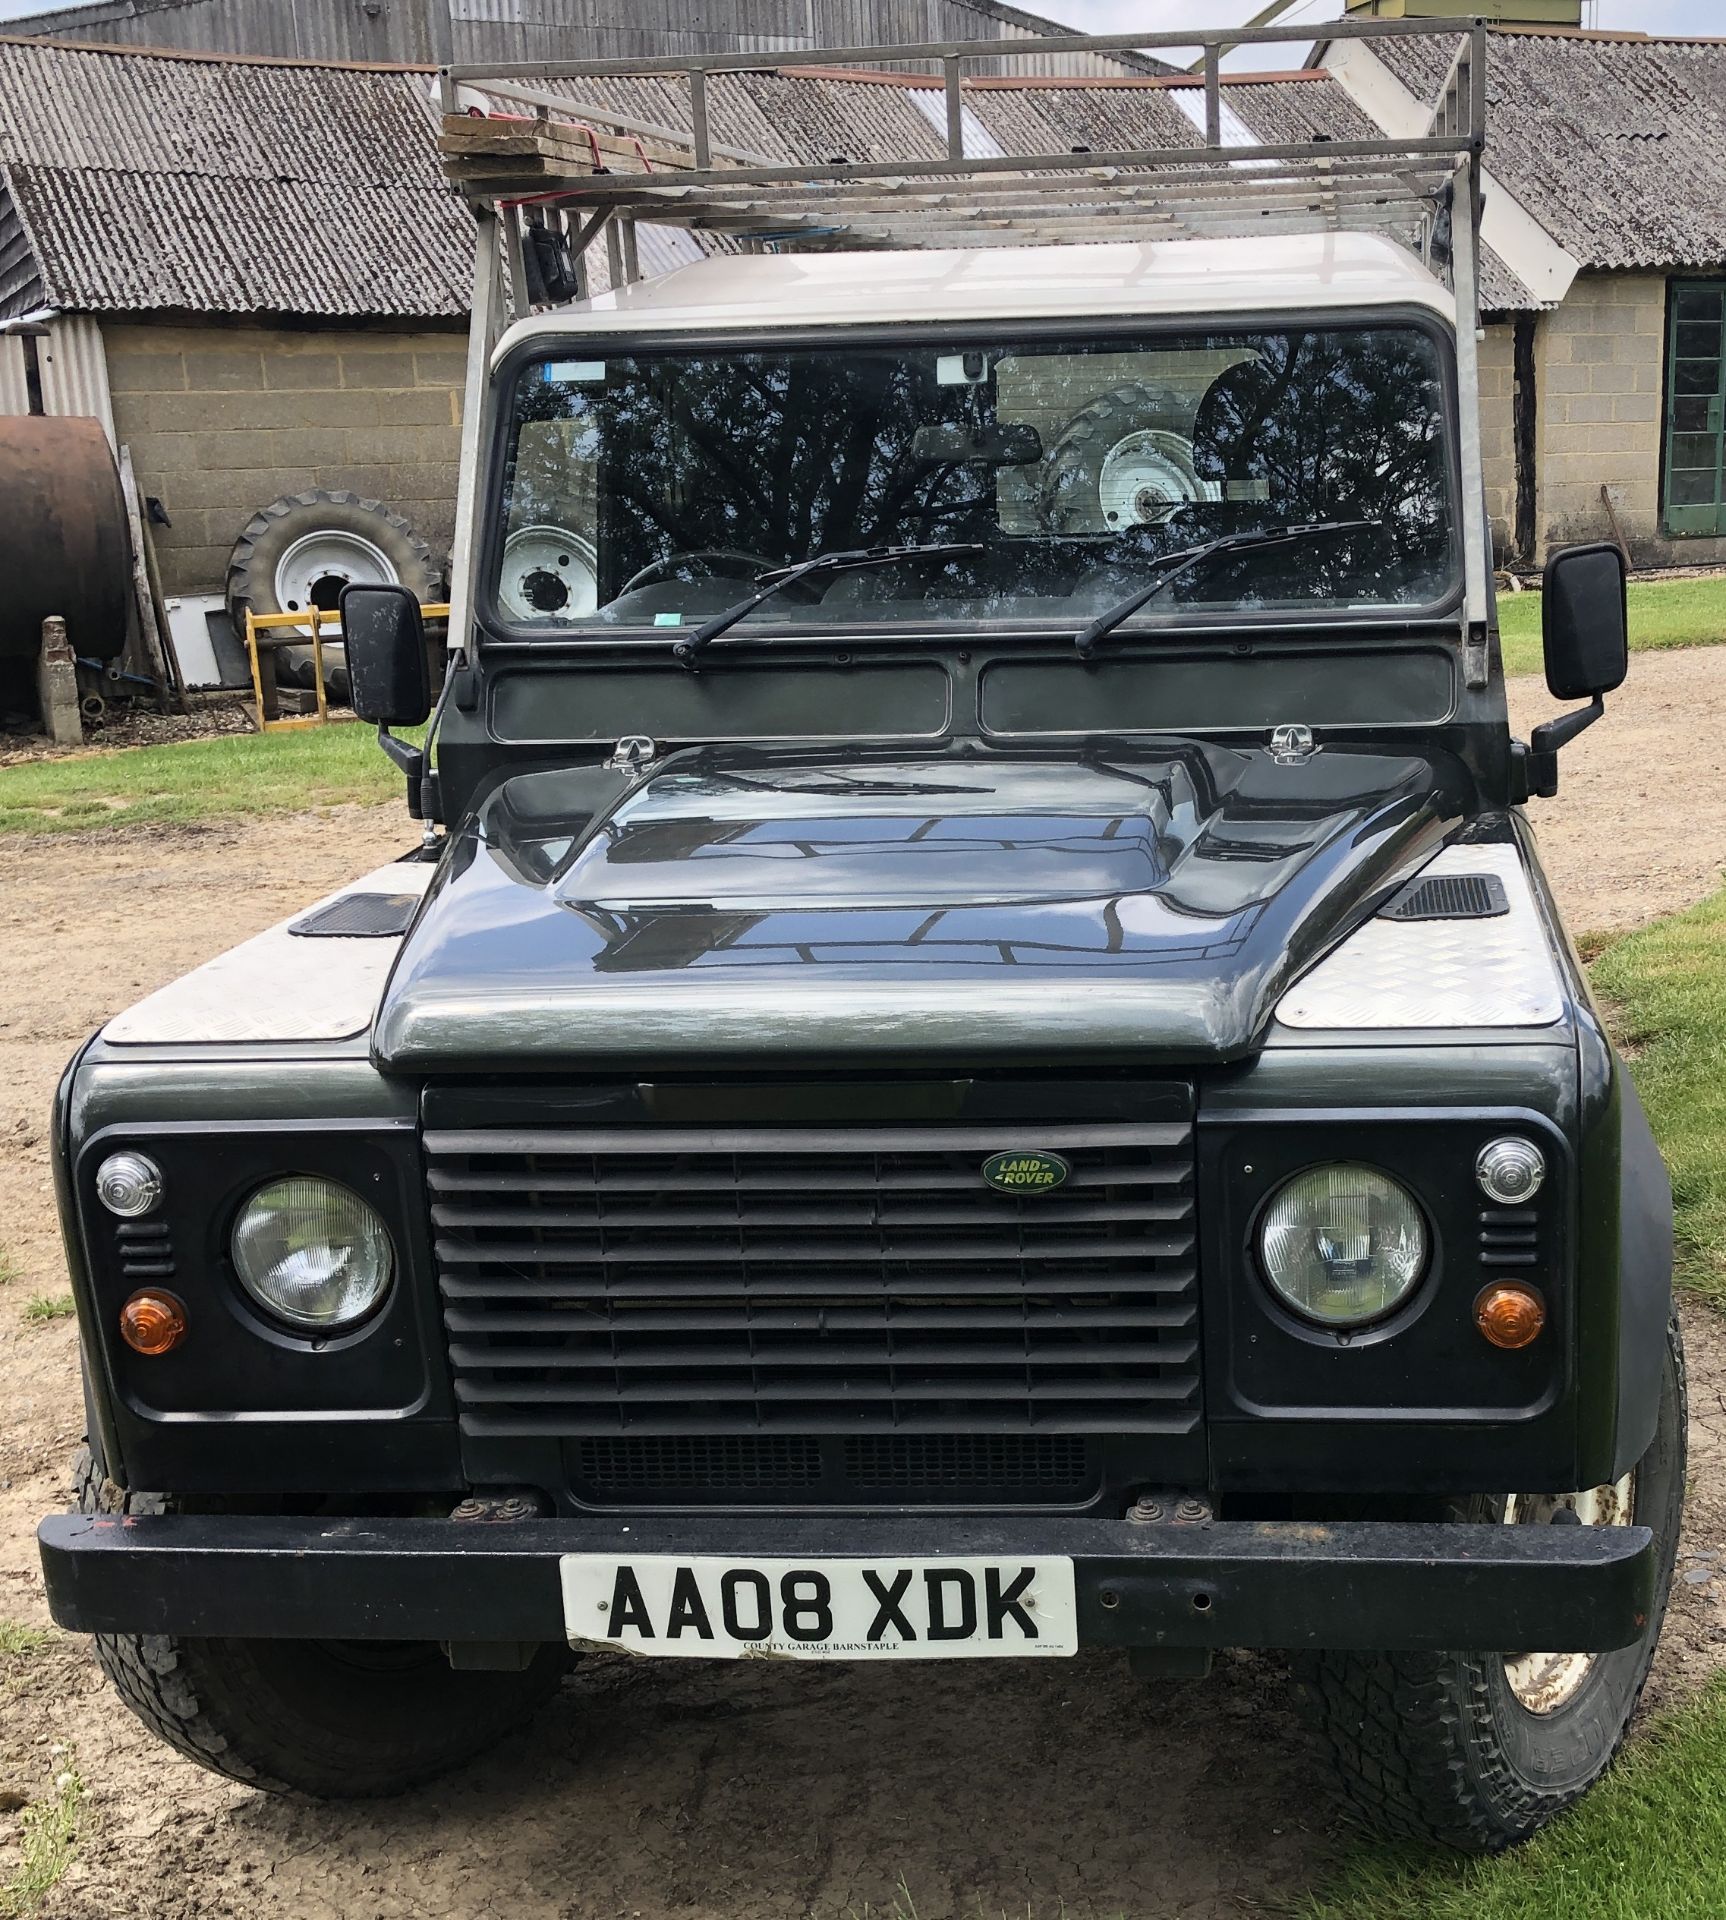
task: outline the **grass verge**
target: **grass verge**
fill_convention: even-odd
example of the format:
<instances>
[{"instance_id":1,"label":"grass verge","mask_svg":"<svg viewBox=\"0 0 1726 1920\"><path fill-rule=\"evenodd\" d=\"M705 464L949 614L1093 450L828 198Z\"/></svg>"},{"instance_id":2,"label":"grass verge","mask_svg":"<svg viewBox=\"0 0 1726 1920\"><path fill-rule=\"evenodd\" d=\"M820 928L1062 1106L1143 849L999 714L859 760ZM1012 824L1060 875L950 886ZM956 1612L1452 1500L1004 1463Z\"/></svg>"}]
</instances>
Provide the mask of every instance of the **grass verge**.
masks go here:
<instances>
[{"instance_id":1,"label":"grass verge","mask_svg":"<svg viewBox=\"0 0 1726 1920\"><path fill-rule=\"evenodd\" d=\"M402 777L379 752L372 729L351 721L281 733L232 735L169 745L94 752L55 759L17 763L0 769L0 833L70 831L120 823L181 823L300 810L337 804L386 802L402 795Z\"/></svg>"},{"instance_id":2,"label":"grass verge","mask_svg":"<svg viewBox=\"0 0 1726 1920\"><path fill-rule=\"evenodd\" d=\"M1590 972L1620 1040L1632 1058L1635 1080L1674 1181L1680 1280L1726 1310L1726 893L1725 889L1694 908L1609 942L1595 958Z\"/></svg>"},{"instance_id":3,"label":"grass verge","mask_svg":"<svg viewBox=\"0 0 1726 1920\"><path fill-rule=\"evenodd\" d=\"M1465 1861L1400 1850L1362 1850L1324 1896L1301 1909L1306 1920L1580 1920L1718 1920L1726 1911L1726 1681L1718 1683L1644 1737L1577 1810L1517 1853L1486 1861Z\"/></svg>"},{"instance_id":4,"label":"grass verge","mask_svg":"<svg viewBox=\"0 0 1726 1920\"><path fill-rule=\"evenodd\" d=\"M1632 582L1629 591L1630 640L1633 651L1726 643L1726 575L1692 579ZM1505 672L1510 675L1542 672L1541 618L1542 598L1538 592L1504 593L1498 603Z\"/></svg>"},{"instance_id":5,"label":"grass verge","mask_svg":"<svg viewBox=\"0 0 1726 1920\"><path fill-rule=\"evenodd\" d=\"M26 1303L23 1314L26 1323L43 1324L72 1316L75 1312L75 1303L70 1292L54 1296L44 1295L35 1296Z\"/></svg>"},{"instance_id":6,"label":"grass verge","mask_svg":"<svg viewBox=\"0 0 1726 1920\"><path fill-rule=\"evenodd\" d=\"M77 1769L69 1762L54 1781L52 1797L33 1803L22 1815L21 1859L17 1868L0 1889L0 1920L24 1920L38 1911L44 1900L63 1876L75 1854L85 1788Z\"/></svg>"},{"instance_id":7,"label":"grass verge","mask_svg":"<svg viewBox=\"0 0 1726 1920\"><path fill-rule=\"evenodd\" d=\"M15 1622L0 1620L0 1657L22 1657L38 1652L52 1644L57 1637L53 1630L28 1626Z\"/></svg>"}]
</instances>

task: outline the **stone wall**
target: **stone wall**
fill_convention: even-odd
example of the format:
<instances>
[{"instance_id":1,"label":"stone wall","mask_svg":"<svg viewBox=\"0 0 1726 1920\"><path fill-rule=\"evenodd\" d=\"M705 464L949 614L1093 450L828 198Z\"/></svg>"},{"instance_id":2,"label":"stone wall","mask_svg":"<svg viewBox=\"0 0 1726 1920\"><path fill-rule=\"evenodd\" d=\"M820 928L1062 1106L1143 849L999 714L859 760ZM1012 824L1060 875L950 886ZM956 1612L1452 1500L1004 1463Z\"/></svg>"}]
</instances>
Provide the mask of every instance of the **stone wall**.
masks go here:
<instances>
[{"instance_id":1,"label":"stone wall","mask_svg":"<svg viewBox=\"0 0 1726 1920\"><path fill-rule=\"evenodd\" d=\"M233 543L252 514L278 497L312 488L345 489L382 501L406 517L441 559L448 553L453 523L466 340L460 332L344 331L109 322L103 327L118 438L131 447L143 494L160 496L172 525L154 529L166 593L221 589Z\"/></svg>"}]
</instances>

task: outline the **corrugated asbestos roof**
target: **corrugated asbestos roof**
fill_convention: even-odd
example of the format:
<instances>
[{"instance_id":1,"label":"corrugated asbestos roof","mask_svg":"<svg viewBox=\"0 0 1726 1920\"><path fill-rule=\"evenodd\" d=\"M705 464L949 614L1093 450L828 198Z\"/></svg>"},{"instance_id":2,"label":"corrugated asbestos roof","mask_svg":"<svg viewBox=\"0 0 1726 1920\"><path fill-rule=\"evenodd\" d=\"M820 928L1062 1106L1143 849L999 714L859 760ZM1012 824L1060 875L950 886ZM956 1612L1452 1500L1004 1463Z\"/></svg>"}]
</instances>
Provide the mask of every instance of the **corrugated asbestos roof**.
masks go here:
<instances>
[{"instance_id":1,"label":"corrugated asbestos roof","mask_svg":"<svg viewBox=\"0 0 1726 1920\"><path fill-rule=\"evenodd\" d=\"M181 309L230 314L281 312L333 317L461 318L468 308L473 223L440 175L428 78L422 73L226 62L81 49L0 39L0 180L34 257L41 298L54 305L96 311Z\"/></svg>"},{"instance_id":2,"label":"corrugated asbestos roof","mask_svg":"<svg viewBox=\"0 0 1726 1920\"><path fill-rule=\"evenodd\" d=\"M1105 83L1088 86L979 87L970 93L971 111L1004 143L1022 143L1020 151L1062 151L1080 145L1098 150L1179 146L1197 142L1204 115L1203 87ZM1380 132L1334 80L1315 72L1264 79L1230 79L1223 91L1224 111L1246 135L1266 145L1293 144L1323 136L1338 140L1371 140ZM1488 312L1523 310L1537 304L1523 283L1490 248L1484 248L1481 275L1482 306Z\"/></svg>"},{"instance_id":3,"label":"corrugated asbestos roof","mask_svg":"<svg viewBox=\"0 0 1726 1920\"><path fill-rule=\"evenodd\" d=\"M43 302L75 310L299 314L319 318L458 319L467 313L473 228L468 212L440 175L429 75L422 70L298 64L0 39L0 314ZM712 138L774 161L937 157L944 152L945 107L937 83L814 71L715 75L708 90ZM1197 146L1204 112L1202 87L1120 78L987 82L966 88L966 148L973 153ZM1372 137L1373 129L1329 77L1311 74L1228 83L1224 106L1232 124L1261 141ZM671 129L687 129L688 89L676 80L647 77L585 81L569 95ZM661 271L717 244L711 237L641 229L642 268ZM1502 263L1487 260L1484 291L1490 309L1532 304Z\"/></svg>"},{"instance_id":4,"label":"corrugated asbestos roof","mask_svg":"<svg viewBox=\"0 0 1726 1920\"><path fill-rule=\"evenodd\" d=\"M475 63L707 53L734 49L764 51L934 40L1042 37L1069 29L1000 0L699 0L469 0L203 0L99 0L98 4L61 8L30 18L31 32L59 38L322 60L363 59L435 64L446 48L458 62ZM1050 71L1151 72L1167 70L1146 55L1050 56Z\"/></svg>"},{"instance_id":5,"label":"corrugated asbestos roof","mask_svg":"<svg viewBox=\"0 0 1726 1920\"><path fill-rule=\"evenodd\" d=\"M1307 140L1323 135L1340 141L1377 138L1378 129L1338 84L1327 80L1323 85L1278 83L1230 88L1227 98L1260 142L1271 145ZM1498 313L1533 310L1540 304L1518 276L1490 246L1482 245L1480 267L1480 305L1486 313Z\"/></svg>"},{"instance_id":6,"label":"corrugated asbestos roof","mask_svg":"<svg viewBox=\"0 0 1726 1920\"><path fill-rule=\"evenodd\" d=\"M1653 40L1624 35L1506 29L1492 33L1489 54L1488 164L1493 173L1560 245L1593 270L1712 266L1726 262L1726 41ZM1430 100L1443 82L1444 42L1382 41L1375 51L1418 97Z\"/></svg>"}]
</instances>

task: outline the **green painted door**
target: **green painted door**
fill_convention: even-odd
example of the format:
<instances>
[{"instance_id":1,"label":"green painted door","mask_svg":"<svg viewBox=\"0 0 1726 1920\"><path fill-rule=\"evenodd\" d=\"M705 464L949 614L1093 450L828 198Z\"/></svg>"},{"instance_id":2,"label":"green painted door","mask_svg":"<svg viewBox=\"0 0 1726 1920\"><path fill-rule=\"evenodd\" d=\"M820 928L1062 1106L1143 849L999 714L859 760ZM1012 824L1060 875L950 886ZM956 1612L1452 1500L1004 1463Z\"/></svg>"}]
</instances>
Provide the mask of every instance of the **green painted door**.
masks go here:
<instances>
[{"instance_id":1,"label":"green painted door","mask_svg":"<svg viewBox=\"0 0 1726 1920\"><path fill-rule=\"evenodd\" d=\"M1675 284L1671 301L1668 370L1666 469L1666 524L1671 534L1726 535L1726 283Z\"/></svg>"}]
</instances>

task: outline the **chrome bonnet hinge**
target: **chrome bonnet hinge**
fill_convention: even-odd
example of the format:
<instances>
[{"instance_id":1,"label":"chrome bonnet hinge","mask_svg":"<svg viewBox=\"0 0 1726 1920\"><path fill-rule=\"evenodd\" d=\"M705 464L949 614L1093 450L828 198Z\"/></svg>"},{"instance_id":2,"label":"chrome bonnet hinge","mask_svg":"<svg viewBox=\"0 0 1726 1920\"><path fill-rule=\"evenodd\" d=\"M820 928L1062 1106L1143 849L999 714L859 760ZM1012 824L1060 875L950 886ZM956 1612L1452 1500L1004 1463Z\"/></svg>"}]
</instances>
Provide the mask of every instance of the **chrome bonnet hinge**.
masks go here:
<instances>
[{"instance_id":1,"label":"chrome bonnet hinge","mask_svg":"<svg viewBox=\"0 0 1726 1920\"><path fill-rule=\"evenodd\" d=\"M605 763L608 768L630 770L644 768L656 758L657 750L654 740L649 736L627 735L620 738L612 755Z\"/></svg>"}]
</instances>

